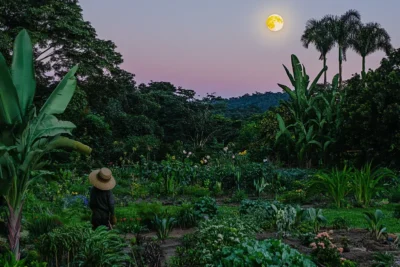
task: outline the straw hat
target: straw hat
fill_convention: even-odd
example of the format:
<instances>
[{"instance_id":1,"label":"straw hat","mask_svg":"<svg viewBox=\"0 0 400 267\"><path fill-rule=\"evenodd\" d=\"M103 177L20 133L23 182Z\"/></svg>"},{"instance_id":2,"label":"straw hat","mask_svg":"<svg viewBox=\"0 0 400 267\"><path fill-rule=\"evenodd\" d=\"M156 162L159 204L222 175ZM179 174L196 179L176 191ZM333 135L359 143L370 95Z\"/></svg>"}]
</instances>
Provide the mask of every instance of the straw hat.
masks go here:
<instances>
[{"instance_id":1,"label":"straw hat","mask_svg":"<svg viewBox=\"0 0 400 267\"><path fill-rule=\"evenodd\" d=\"M97 188L101 190L110 190L114 188L116 184L116 182L114 178L110 169L106 168L103 168L93 171L89 174L89 180L92 185Z\"/></svg>"}]
</instances>

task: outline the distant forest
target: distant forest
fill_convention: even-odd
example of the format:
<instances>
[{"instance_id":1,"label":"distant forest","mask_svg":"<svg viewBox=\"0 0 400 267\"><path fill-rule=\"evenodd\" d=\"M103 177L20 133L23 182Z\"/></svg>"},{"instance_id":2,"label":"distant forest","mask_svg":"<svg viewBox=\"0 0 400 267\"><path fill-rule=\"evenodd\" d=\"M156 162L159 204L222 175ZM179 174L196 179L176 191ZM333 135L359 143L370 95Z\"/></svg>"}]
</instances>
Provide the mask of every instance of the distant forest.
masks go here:
<instances>
[{"instance_id":1,"label":"distant forest","mask_svg":"<svg viewBox=\"0 0 400 267\"><path fill-rule=\"evenodd\" d=\"M278 93L270 92L261 93L257 92L253 94L246 94L242 96L238 97L234 97L227 99L222 99L226 104L225 116L234 119L244 119L249 117L254 114L264 113L266 111L270 108L278 105L281 100L288 100L289 96L285 93L277 92Z\"/></svg>"}]
</instances>

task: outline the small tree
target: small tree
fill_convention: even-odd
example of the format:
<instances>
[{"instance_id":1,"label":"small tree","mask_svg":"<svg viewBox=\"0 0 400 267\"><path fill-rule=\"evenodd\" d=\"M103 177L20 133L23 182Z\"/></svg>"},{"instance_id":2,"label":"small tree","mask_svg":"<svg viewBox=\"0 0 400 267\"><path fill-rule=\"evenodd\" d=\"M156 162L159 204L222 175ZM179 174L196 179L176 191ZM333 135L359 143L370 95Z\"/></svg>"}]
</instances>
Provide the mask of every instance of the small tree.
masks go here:
<instances>
[{"instance_id":1,"label":"small tree","mask_svg":"<svg viewBox=\"0 0 400 267\"><path fill-rule=\"evenodd\" d=\"M0 52L0 194L5 198L8 208L8 237L10 248L18 260L20 256L19 246L22 212L26 192L32 180L31 172L42 169L47 162L43 160L43 156L55 149L70 148L89 155L92 149L81 143L60 135L69 134L76 127L73 123L66 121L59 121L54 115L63 113L74 94L76 83L75 73L78 66L73 67L61 81L37 114L33 102L36 89L36 85L33 64L33 53L31 40L26 30L22 30L17 36L14 45L13 59L10 71L3 56Z\"/></svg>"}]
</instances>

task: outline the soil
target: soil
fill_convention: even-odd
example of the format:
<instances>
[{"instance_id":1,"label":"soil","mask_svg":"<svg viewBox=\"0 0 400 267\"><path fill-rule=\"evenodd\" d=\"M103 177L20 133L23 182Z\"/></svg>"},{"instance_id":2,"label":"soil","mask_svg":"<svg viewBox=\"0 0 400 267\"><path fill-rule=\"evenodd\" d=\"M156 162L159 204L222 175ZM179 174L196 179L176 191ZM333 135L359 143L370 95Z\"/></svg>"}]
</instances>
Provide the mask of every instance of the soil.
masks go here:
<instances>
[{"instance_id":1,"label":"soil","mask_svg":"<svg viewBox=\"0 0 400 267\"><path fill-rule=\"evenodd\" d=\"M330 236L333 238L332 242L338 247L342 247L341 242L342 238L346 237L349 241L349 252L343 252L343 257L358 263L360 267L372 266L373 256L373 252L389 252L395 255L396 260L400 260L400 253L394 244L386 241L378 241L372 240L367 230L361 229L352 229L348 231L344 230L331 230ZM302 245L300 241L294 238L283 238L283 242L305 254L310 254L311 250L309 247ZM276 233L261 233L257 235L257 240L262 240L270 238L276 238ZM329 229L325 229L326 231L330 231Z\"/></svg>"},{"instance_id":2,"label":"soil","mask_svg":"<svg viewBox=\"0 0 400 267\"><path fill-rule=\"evenodd\" d=\"M373 252L389 252L395 255L396 261L400 263L400 252L394 244L386 241L376 241L371 238L367 230L362 229L340 230L322 229L321 232L326 231L331 231L329 235L333 238L332 241L337 247L342 247L341 242L342 238L346 237L349 241L349 252L343 252L343 257L356 262L362 267L372 266L373 256ZM181 240L184 235L192 233L197 229L192 228L190 229L174 229L171 233L168 239L161 243L161 248L163 252L162 266L165 266L165 264L171 257L175 255L176 248L181 244ZM310 254L311 250L310 248L301 244L300 240L290 237L283 239L283 242L305 254ZM259 240L263 240L271 238L277 238L275 232L264 232L257 234L256 238ZM148 238L156 238L156 232L151 232L143 235ZM133 236L128 234L125 239L130 240Z\"/></svg>"}]
</instances>

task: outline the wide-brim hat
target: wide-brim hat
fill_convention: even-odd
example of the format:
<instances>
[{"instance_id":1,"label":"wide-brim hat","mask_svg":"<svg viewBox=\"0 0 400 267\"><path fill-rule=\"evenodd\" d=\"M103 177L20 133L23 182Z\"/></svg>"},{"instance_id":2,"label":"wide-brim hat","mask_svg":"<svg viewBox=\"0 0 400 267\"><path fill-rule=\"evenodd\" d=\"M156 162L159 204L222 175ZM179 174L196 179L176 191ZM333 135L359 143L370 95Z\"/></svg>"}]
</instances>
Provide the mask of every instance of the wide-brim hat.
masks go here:
<instances>
[{"instance_id":1,"label":"wide-brim hat","mask_svg":"<svg viewBox=\"0 0 400 267\"><path fill-rule=\"evenodd\" d=\"M92 171L89 175L89 180L92 185L97 188L101 190L110 190L114 188L116 184L116 182L114 178L110 169L106 168L102 168L97 170Z\"/></svg>"}]
</instances>

